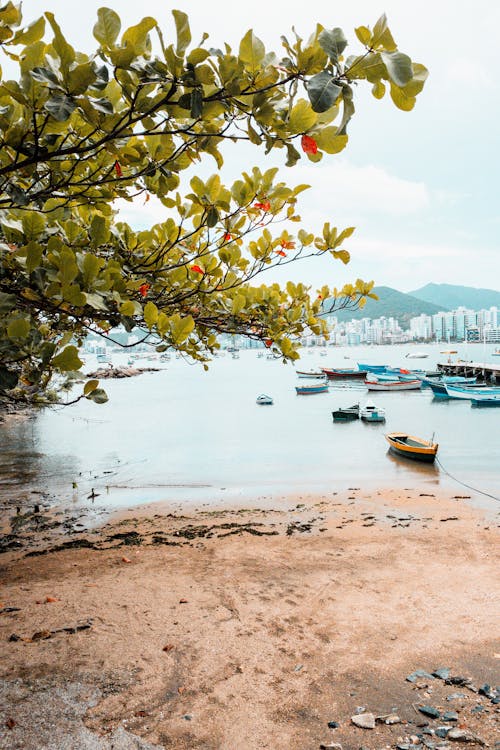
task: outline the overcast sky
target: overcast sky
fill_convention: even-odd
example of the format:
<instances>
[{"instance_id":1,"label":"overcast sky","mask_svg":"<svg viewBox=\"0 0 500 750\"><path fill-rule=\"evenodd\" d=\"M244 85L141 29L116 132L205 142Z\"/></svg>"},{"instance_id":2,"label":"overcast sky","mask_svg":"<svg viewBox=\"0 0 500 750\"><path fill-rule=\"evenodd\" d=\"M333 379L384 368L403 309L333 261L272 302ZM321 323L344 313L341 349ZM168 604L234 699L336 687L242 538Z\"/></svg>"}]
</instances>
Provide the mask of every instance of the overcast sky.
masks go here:
<instances>
[{"instance_id":1,"label":"overcast sky","mask_svg":"<svg viewBox=\"0 0 500 750\"><path fill-rule=\"evenodd\" d=\"M347 51L359 49L352 30L359 25L373 26L380 14L385 12L398 47L430 70L429 79L412 113L398 111L387 96L380 102L358 89L355 116L349 129L349 147L339 156L325 156L320 164L311 164L305 158L293 169L285 168L281 150L274 163L283 165L281 178L291 184L306 182L313 187L301 198L300 211L305 228L319 229L326 220L339 227L354 225L357 230L345 246L353 257L347 268L325 259L308 261L292 272L289 267L282 278L300 275L307 283L338 285L360 276L407 292L432 281L500 289L500 220L498 189L500 166L498 135L500 116L499 80L496 75L500 2L493 0L379 0L352 0L342 3L320 0L310 4L301 0L238 3L234 0L188 0L172 3L156 0L140 3L135 0L86 0L80 4L64 0L23 0L23 14L27 23L48 9L54 12L72 46L90 52L97 8L106 5L120 13L124 28L137 22L144 14L156 17L167 36L173 34L172 7L188 13L195 42L207 30L211 47L226 41L237 50L240 39L250 27L271 48L281 55L280 38L294 26L301 37L308 37L317 21L329 29L340 25L353 43ZM270 163L261 150L227 149L225 175L231 179L254 164L264 167ZM137 227L162 219L161 212L152 203L128 212L124 218ZM211 160L207 168L214 172L216 165Z\"/></svg>"}]
</instances>

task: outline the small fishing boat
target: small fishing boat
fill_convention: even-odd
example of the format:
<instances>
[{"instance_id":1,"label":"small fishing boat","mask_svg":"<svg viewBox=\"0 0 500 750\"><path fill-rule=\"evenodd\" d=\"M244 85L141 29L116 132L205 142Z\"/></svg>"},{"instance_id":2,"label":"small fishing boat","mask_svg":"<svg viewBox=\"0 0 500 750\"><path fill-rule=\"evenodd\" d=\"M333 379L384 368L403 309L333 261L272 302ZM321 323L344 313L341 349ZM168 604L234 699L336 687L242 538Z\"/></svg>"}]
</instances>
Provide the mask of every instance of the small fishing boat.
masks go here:
<instances>
[{"instance_id":1,"label":"small fishing boat","mask_svg":"<svg viewBox=\"0 0 500 750\"><path fill-rule=\"evenodd\" d=\"M420 378L422 382L422 388L430 387L434 384L441 384L445 383L450 384L471 385L476 383L476 377L452 376L440 376L430 377L427 376Z\"/></svg>"},{"instance_id":2,"label":"small fishing boat","mask_svg":"<svg viewBox=\"0 0 500 750\"><path fill-rule=\"evenodd\" d=\"M357 363L357 366L360 371L365 371L373 373L382 373L386 372L388 365L371 365L367 364Z\"/></svg>"},{"instance_id":3,"label":"small fishing boat","mask_svg":"<svg viewBox=\"0 0 500 750\"><path fill-rule=\"evenodd\" d=\"M347 408L340 408L337 410L332 412L333 422L344 422L356 420L359 418L359 412L360 408L358 403L352 406Z\"/></svg>"},{"instance_id":4,"label":"small fishing boat","mask_svg":"<svg viewBox=\"0 0 500 750\"><path fill-rule=\"evenodd\" d=\"M439 444L403 433L394 432L384 435L390 446L390 450L397 455L422 462L431 463L435 460Z\"/></svg>"},{"instance_id":5,"label":"small fishing boat","mask_svg":"<svg viewBox=\"0 0 500 750\"><path fill-rule=\"evenodd\" d=\"M422 384L420 380L416 379L412 380L380 380L376 379L371 376L369 380L365 380L365 384L369 390L386 391L392 391L415 390L420 389Z\"/></svg>"},{"instance_id":6,"label":"small fishing boat","mask_svg":"<svg viewBox=\"0 0 500 750\"><path fill-rule=\"evenodd\" d=\"M474 397L470 399L472 407L477 407L481 408L486 407L500 407L500 395L498 396L493 396L485 398L480 398Z\"/></svg>"},{"instance_id":7,"label":"small fishing boat","mask_svg":"<svg viewBox=\"0 0 500 750\"><path fill-rule=\"evenodd\" d=\"M496 349L492 354L492 356L499 356L500 358L500 349Z\"/></svg>"},{"instance_id":8,"label":"small fishing boat","mask_svg":"<svg viewBox=\"0 0 500 750\"><path fill-rule=\"evenodd\" d=\"M325 382L321 383L306 385L301 385L295 387L297 395L307 395L328 392L328 384Z\"/></svg>"},{"instance_id":9,"label":"small fishing boat","mask_svg":"<svg viewBox=\"0 0 500 750\"><path fill-rule=\"evenodd\" d=\"M359 413L360 415L360 419L366 422L385 422L385 410L376 406L371 402L367 401L360 409Z\"/></svg>"},{"instance_id":10,"label":"small fishing boat","mask_svg":"<svg viewBox=\"0 0 500 750\"><path fill-rule=\"evenodd\" d=\"M419 359L426 358L430 355L429 354L421 352L417 352L413 353L408 353L405 358L415 359Z\"/></svg>"},{"instance_id":11,"label":"small fishing boat","mask_svg":"<svg viewBox=\"0 0 500 750\"><path fill-rule=\"evenodd\" d=\"M273 398L265 394L262 394L257 397L256 402L259 405L273 405Z\"/></svg>"},{"instance_id":12,"label":"small fishing boat","mask_svg":"<svg viewBox=\"0 0 500 750\"><path fill-rule=\"evenodd\" d=\"M323 373L328 379L349 378L362 378L367 375L367 371L362 371L358 369L352 368L321 368Z\"/></svg>"},{"instance_id":13,"label":"small fishing boat","mask_svg":"<svg viewBox=\"0 0 500 750\"><path fill-rule=\"evenodd\" d=\"M447 384L445 382L444 387L449 398L455 399L470 400L471 398L475 398L483 400L488 398L500 396L500 387L479 386L475 385L469 386L462 386Z\"/></svg>"},{"instance_id":14,"label":"small fishing boat","mask_svg":"<svg viewBox=\"0 0 500 750\"><path fill-rule=\"evenodd\" d=\"M296 370L296 374L297 374L299 378L305 378L312 379L325 380L326 375L322 370L316 371L300 371Z\"/></svg>"}]
</instances>

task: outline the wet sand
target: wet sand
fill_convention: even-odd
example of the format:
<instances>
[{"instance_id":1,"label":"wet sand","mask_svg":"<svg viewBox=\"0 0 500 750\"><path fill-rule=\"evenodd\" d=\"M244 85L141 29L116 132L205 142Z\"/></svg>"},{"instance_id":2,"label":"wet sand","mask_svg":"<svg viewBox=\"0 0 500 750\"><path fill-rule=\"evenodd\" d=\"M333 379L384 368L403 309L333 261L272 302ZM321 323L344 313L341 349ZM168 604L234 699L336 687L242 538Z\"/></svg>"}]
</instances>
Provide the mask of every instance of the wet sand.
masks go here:
<instances>
[{"instance_id":1,"label":"wet sand","mask_svg":"<svg viewBox=\"0 0 500 750\"><path fill-rule=\"evenodd\" d=\"M438 496L422 490L366 492L356 489L322 498L294 498L266 508L175 511L153 506L123 513L103 527L69 534L57 527L36 535L27 523L14 546L0 557L0 707L0 748L162 748L218 750L313 750L339 742L344 750L418 744L423 737L437 746L451 744L429 732L444 724L418 710L425 705L458 713L446 726L458 728L493 747L499 735L499 705L476 689L500 683L498 548L499 514L473 508L461 493ZM396 714L400 721L389 725L379 718L374 729L357 728L350 718L358 713ZM405 677L419 668L429 672L447 666L456 684L428 676L409 683Z\"/></svg>"}]
</instances>

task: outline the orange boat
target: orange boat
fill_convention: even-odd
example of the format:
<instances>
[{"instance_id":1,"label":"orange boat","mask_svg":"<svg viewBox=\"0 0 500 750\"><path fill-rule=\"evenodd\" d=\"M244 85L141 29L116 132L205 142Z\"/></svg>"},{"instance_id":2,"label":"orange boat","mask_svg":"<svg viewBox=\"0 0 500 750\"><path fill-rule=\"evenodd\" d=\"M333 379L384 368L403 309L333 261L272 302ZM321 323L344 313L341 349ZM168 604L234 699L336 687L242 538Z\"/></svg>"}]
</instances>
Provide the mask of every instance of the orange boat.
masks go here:
<instances>
[{"instance_id":1,"label":"orange boat","mask_svg":"<svg viewBox=\"0 0 500 750\"><path fill-rule=\"evenodd\" d=\"M435 460L439 444L403 433L392 432L384 436L389 443L390 450L397 455L423 462L431 463Z\"/></svg>"}]
</instances>

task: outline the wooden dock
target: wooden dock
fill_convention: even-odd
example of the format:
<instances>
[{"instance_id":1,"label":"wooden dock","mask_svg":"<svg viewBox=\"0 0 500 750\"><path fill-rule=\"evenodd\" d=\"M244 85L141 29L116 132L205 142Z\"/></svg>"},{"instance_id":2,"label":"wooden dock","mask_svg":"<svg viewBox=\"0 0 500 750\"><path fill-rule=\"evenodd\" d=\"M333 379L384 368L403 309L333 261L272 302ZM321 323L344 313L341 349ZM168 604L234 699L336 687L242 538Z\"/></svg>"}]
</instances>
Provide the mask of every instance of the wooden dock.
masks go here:
<instances>
[{"instance_id":1,"label":"wooden dock","mask_svg":"<svg viewBox=\"0 0 500 750\"><path fill-rule=\"evenodd\" d=\"M440 372L446 375L470 377L476 377L478 381L496 383L500 383L500 364L496 365L489 363L483 363L467 362L460 360L455 362L438 363L437 367Z\"/></svg>"}]
</instances>

